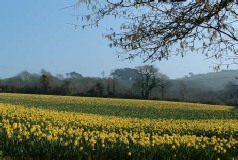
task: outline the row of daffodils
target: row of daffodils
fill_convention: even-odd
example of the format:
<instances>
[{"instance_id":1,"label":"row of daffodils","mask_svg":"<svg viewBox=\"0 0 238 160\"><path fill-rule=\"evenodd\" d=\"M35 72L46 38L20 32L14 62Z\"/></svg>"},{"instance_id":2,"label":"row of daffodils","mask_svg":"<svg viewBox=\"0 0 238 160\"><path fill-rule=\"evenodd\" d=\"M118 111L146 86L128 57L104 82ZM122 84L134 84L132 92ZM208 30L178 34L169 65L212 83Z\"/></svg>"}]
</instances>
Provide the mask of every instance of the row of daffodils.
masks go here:
<instances>
[{"instance_id":1,"label":"row of daffodils","mask_svg":"<svg viewBox=\"0 0 238 160\"><path fill-rule=\"evenodd\" d=\"M229 118L226 115L220 119L189 119L185 117L184 119L140 118L94 114L75 111L64 109L53 109L49 106L39 107L28 106L21 104L13 104L4 102L0 100L0 149L3 158L46 159L116 159L176 159L228 159L237 158L238 154L238 119L233 117ZM219 111L230 112L232 108L224 106L212 106L211 112ZM44 100L43 98L48 96L42 96L42 103L45 101L59 103L54 100L60 98L56 96L51 96L51 100ZM131 109L136 108L136 101L128 101L129 105ZM95 98L91 98L92 102L91 106L96 110ZM148 102L144 101L137 108L143 108ZM189 106L187 110L192 110L192 104L180 103ZM176 108L170 108L170 112L176 112ZM147 109L157 107L148 105ZM168 107L171 102L164 102ZM198 109L194 108L195 114ZM123 107L120 112L124 112ZM13 95L21 97L22 95ZM91 100L86 98L88 102Z\"/></svg>"}]
</instances>

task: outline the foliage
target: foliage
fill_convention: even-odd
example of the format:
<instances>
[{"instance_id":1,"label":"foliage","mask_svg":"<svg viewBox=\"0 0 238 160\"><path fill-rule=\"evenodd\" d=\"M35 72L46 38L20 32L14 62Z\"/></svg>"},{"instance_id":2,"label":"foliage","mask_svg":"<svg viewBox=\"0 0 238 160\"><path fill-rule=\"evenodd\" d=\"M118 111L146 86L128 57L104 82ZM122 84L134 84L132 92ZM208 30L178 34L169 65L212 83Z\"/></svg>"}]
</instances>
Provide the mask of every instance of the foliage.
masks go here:
<instances>
[{"instance_id":1,"label":"foliage","mask_svg":"<svg viewBox=\"0 0 238 160\"><path fill-rule=\"evenodd\" d=\"M128 68L125 68L121 69L117 69L110 74L111 76L121 80L135 81L136 80L140 77L140 75L137 71L136 69Z\"/></svg>"},{"instance_id":2,"label":"foliage","mask_svg":"<svg viewBox=\"0 0 238 160\"><path fill-rule=\"evenodd\" d=\"M127 100L78 97L47 96L37 95L1 94L0 113L0 124L3 130L0 133L2 144L1 148L3 157L21 158L32 159L30 158L47 159L60 159L64 158L69 159L218 159L229 159L237 155L238 139L238 120L231 113L233 107L223 106L201 105L197 104L151 101ZM144 108L150 109L155 112L154 108L157 108L157 118L154 119L140 115ZM132 112L136 108L141 111L136 113L138 118L124 117L123 114L129 112L124 109L129 107ZM107 115L102 114L104 110L108 110L109 106L118 106L116 117L111 113ZM177 120L176 115L180 109L184 109L180 114L185 113ZM86 106L84 108L78 109L82 103ZM104 105L104 109L100 111L100 105ZM169 117L162 119L164 113ZM175 116L175 118L170 117L169 113ZM91 112L85 113L86 108ZM205 114L210 111L210 116ZM13 105L17 102L20 105ZM159 112L164 109L165 112ZM94 110L98 111L96 114ZM74 108L71 107L75 104Z\"/></svg>"},{"instance_id":3,"label":"foliage","mask_svg":"<svg viewBox=\"0 0 238 160\"><path fill-rule=\"evenodd\" d=\"M170 56L180 54L183 56L188 52L202 52L208 57L212 57L221 60L221 63L233 63L237 58L237 45L238 39L236 23L238 19L237 6L233 0L213 0L209 1L205 0L200 0L184 2L180 0L166 1L168 0L158 1L142 1L134 0L124 1L120 0L114 1L84 0L79 0L76 4L71 6L76 8L87 7L89 11L83 14L79 11L79 15L73 15L84 22L80 24L75 24L75 28L79 26L83 28L90 26L98 26L100 22L107 17L110 16L117 18L121 20L120 30L113 29L105 36L110 42L110 47L118 47L123 50L121 56L124 56L129 59L133 59L135 57L139 57L146 61L155 61L163 59L168 59Z\"/></svg>"},{"instance_id":4,"label":"foliage","mask_svg":"<svg viewBox=\"0 0 238 160\"><path fill-rule=\"evenodd\" d=\"M141 95L143 81L139 81L138 78L142 76L134 69L118 69L124 72L126 76L129 71L135 71L138 75L137 80L125 80L120 77L115 76L102 78L98 77L88 77L78 78L59 75L54 76L48 72L44 71L48 77L49 87L48 91L44 90L41 81L42 74L34 74L24 71L13 77L0 80L0 92L12 93L43 94L58 95L91 96L108 97L127 98L146 99ZM194 75L190 77L186 77L179 79L169 80L166 75L160 73L156 73L156 87L151 90L149 98L152 99L161 99L177 101L181 101L201 103L218 104L237 105L236 101L238 88L235 86L237 85L235 77L238 75L237 70L229 70L227 71L223 71L216 73L211 73ZM167 86L163 88L163 83ZM152 80L149 81L152 85ZM181 82L183 83L181 87Z\"/></svg>"},{"instance_id":5,"label":"foliage","mask_svg":"<svg viewBox=\"0 0 238 160\"><path fill-rule=\"evenodd\" d=\"M80 79L84 77L82 75L78 73L73 71L74 72L66 73L66 77L67 76L71 78L79 78Z\"/></svg>"}]
</instances>

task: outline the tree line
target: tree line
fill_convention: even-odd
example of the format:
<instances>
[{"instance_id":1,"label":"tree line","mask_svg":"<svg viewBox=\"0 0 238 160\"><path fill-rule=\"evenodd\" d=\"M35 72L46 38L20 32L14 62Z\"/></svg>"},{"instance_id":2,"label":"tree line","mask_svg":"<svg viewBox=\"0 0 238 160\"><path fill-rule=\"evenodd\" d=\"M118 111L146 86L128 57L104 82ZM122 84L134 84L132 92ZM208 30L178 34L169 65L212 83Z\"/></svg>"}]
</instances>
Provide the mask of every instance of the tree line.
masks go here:
<instances>
[{"instance_id":1,"label":"tree line","mask_svg":"<svg viewBox=\"0 0 238 160\"><path fill-rule=\"evenodd\" d=\"M0 92L13 93L40 94L62 95L77 96L111 97L120 98L154 99L176 101L197 102L201 103L218 104L238 105L238 88L235 82L227 82L223 90L215 90L200 86L201 87L194 87L195 85L180 79L172 80L166 75L160 72L158 68L153 65L145 65L141 66L138 66L134 68L128 68L116 69L110 73L110 75L105 77L105 73L102 73L102 77L85 77L76 72L68 72L65 76L60 74L54 75L44 69L38 74L23 71L15 76L10 78L0 79Z\"/></svg>"},{"instance_id":2,"label":"tree line","mask_svg":"<svg viewBox=\"0 0 238 160\"><path fill-rule=\"evenodd\" d=\"M157 96L156 97L160 99L164 99L166 90L170 85L170 80L166 75L159 72L158 68L152 65L146 65L133 68L116 69L107 77L83 77L80 73L74 72L67 73L65 77L59 74L55 76L49 72L45 70L41 70L40 74L34 74L24 71L20 73L13 77L0 80L0 91L3 92L19 93L42 94L69 95L91 96L106 97L113 97L134 98L151 99L153 95L156 91Z\"/></svg>"}]
</instances>

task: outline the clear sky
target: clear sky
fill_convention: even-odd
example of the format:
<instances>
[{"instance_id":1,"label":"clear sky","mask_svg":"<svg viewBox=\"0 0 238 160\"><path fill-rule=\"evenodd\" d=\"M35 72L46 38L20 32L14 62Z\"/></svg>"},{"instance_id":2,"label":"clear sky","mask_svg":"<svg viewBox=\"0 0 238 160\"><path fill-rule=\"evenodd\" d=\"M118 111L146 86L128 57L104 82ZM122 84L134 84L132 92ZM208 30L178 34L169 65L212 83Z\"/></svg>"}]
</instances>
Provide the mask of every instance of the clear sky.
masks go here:
<instances>
[{"instance_id":1,"label":"clear sky","mask_svg":"<svg viewBox=\"0 0 238 160\"><path fill-rule=\"evenodd\" d=\"M64 74L75 71L85 76L100 76L103 70L108 76L113 69L128 67L133 68L136 66L143 65L142 60L138 59L131 62L127 60L119 60L115 54L116 50L117 49L108 47L109 42L105 39L102 38L102 34L106 32L106 28L110 28L112 23L109 19L102 22L100 28L87 29L83 30L73 28L75 27L66 23L77 23L77 20L69 14L75 14L79 10L83 10L82 8L76 9L71 8L65 9L60 9L75 3L75 0L10 0L0 0L0 53L1 57L0 64L0 78L4 78L13 76L25 70L31 73L40 73L41 69L45 69L53 74ZM205 57L199 54L192 53L182 58L178 57L174 57L166 61L153 63L159 68L161 72L166 74L171 78L175 78L182 77L192 71L194 74L211 72L214 70L208 67L213 65L210 60L205 60ZM113 21L113 25L121 25L117 21Z\"/></svg>"}]
</instances>

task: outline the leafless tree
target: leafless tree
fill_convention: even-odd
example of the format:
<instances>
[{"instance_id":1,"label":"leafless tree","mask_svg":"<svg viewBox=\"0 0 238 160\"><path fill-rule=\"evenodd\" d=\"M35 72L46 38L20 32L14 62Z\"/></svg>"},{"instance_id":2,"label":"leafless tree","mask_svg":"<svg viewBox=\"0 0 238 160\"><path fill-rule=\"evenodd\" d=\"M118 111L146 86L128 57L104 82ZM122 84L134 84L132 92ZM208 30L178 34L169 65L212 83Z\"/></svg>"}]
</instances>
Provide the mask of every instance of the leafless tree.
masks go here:
<instances>
[{"instance_id":1,"label":"leafless tree","mask_svg":"<svg viewBox=\"0 0 238 160\"><path fill-rule=\"evenodd\" d=\"M170 84L170 82L168 76L162 73L160 73L158 68L153 65L144 65L142 66L137 66L136 69L140 76L141 77L136 80L136 84L141 90L141 94L144 98L149 99L150 97L151 92L154 88L159 87L161 91L161 99L164 99L165 91L165 90Z\"/></svg>"},{"instance_id":2,"label":"leafless tree","mask_svg":"<svg viewBox=\"0 0 238 160\"><path fill-rule=\"evenodd\" d=\"M151 91L158 85L159 81L157 78L158 72L158 68L152 65L145 65L143 66L137 66L136 68L137 72L141 75L139 79L136 81L137 85L141 88L141 95L145 98L149 99Z\"/></svg>"}]
</instances>

